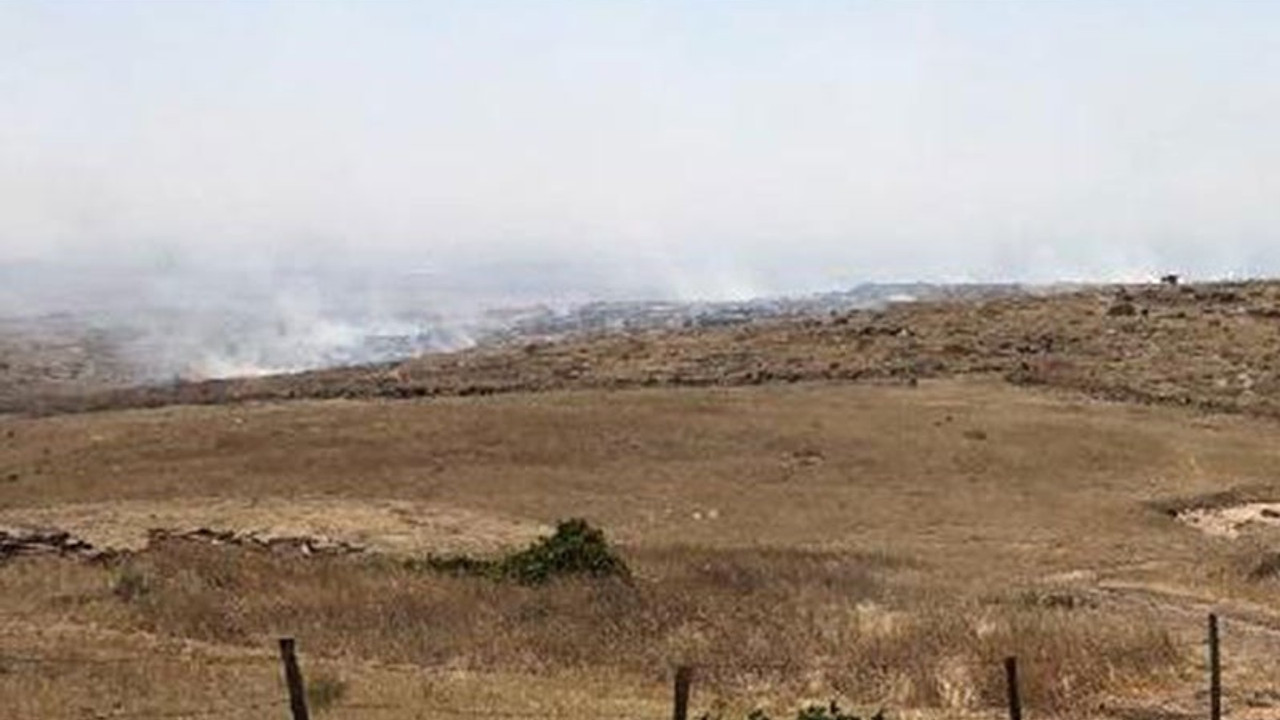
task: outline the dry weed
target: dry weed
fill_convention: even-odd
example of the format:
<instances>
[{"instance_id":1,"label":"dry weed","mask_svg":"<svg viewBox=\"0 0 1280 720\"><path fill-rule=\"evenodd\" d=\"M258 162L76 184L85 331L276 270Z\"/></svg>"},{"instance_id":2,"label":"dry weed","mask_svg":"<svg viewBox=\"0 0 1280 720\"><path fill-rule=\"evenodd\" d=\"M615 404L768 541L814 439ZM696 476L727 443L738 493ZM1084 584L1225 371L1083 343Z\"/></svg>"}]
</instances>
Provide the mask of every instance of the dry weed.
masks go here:
<instances>
[{"instance_id":1,"label":"dry weed","mask_svg":"<svg viewBox=\"0 0 1280 720\"><path fill-rule=\"evenodd\" d=\"M1016 654L1024 664L1024 689L1031 707L1066 709L1092 697L1156 683L1179 669L1183 659L1167 635L1154 626L1087 608L1048 607L1024 602L991 603L907 592L889 580L890 559L778 550L709 551L689 548L637 552L631 559L639 575L635 582L566 580L535 588L483 579L451 577L369 559L297 557L177 540L164 543L132 561L127 573L145 577L146 593L121 598L140 627L165 634L221 642L257 644L276 634L295 635L314 652L461 669L542 673L602 669L640 676L663 676L675 662L699 665L706 689L726 695L764 687L791 697L820 689L856 699L902 707L976 708L997 705L1003 696L1002 658Z\"/></svg>"}]
</instances>

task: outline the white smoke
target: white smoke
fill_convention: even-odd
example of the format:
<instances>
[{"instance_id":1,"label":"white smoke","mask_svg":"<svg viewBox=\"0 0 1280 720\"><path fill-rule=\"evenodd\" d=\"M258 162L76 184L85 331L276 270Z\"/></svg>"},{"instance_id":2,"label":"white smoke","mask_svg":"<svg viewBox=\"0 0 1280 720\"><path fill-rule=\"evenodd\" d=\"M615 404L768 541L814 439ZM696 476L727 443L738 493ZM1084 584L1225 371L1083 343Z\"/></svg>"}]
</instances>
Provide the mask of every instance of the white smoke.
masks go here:
<instances>
[{"instance_id":1,"label":"white smoke","mask_svg":"<svg viewBox=\"0 0 1280 720\"><path fill-rule=\"evenodd\" d=\"M376 277L336 276L319 271L282 271L268 268L207 270L180 266L160 268L112 268L26 265L0 274L14 300L0 304L0 317L25 318L30 328L53 327L50 317L69 318L74 322L58 324L63 334L78 332L108 339L116 355L127 363L136 381L192 380L261 375L394 360L430 352L457 350L474 344L477 332L483 327L482 302L466 303L434 291L418 277L408 275Z\"/></svg>"}]
</instances>

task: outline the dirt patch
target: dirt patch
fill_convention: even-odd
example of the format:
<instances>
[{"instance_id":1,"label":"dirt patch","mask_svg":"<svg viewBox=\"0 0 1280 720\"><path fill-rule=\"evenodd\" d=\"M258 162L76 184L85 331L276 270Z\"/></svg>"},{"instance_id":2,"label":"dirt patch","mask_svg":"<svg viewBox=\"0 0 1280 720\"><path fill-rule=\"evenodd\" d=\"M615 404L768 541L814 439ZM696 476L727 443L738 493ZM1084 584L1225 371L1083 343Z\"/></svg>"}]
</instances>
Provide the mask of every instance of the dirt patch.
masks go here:
<instances>
[{"instance_id":1,"label":"dirt patch","mask_svg":"<svg viewBox=\"0 0 1280 720\"><path fill-rule=\"evenodd\" d=\"M1252 502L1232 506L1191 508L1174 513L1176 519L1210 536L1229 538L1238 537L1245 528L1250 526L1263 527L1280 527L1280 502Z\"/></svg>"},{"instance_id":2,"label":"dirt patch","mask_svg":"<svg viewBox=\"0 0 1280 720\"><path fill-rule=\"evenodd\" d=\"M91 557L144 550L154 537L184 537L218 543L292 547L304 553L370 552L399 556L444 553L495 554L509 548L524 545L548 531L543 525L464 509L404 501L314 498L308 499L256 499L197 498L175 501L126 501L67 505L54 508L11 510L0 513L0 556L44 552Z\"/></svg>"}]
</instances>

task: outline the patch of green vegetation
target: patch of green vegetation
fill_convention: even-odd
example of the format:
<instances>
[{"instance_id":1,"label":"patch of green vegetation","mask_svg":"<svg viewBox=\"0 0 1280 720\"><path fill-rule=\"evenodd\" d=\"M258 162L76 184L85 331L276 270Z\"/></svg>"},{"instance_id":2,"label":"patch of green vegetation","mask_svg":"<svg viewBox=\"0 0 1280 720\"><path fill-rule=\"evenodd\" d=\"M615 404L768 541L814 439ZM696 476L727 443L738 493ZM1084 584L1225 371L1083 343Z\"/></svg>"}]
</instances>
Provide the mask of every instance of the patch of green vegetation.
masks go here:
<instances>
[{"instance_id":1,"label":"patch of green vegetation","mask_svg":"<svg viewBox=\"0 0 1280 720\"><path fill-rule=\"evenodd\" d=\"M630 570L607 541L602 530L593 527L584 520L576 518L559 522L553 535L541 538L523 550L497 559L488 560L462 556L429 556L424 560L411 561L410 566L456 575L484 577L527 585L538 585L560 576L584 576L596 578L630 578Z\"/></svg>"}]
</instances>

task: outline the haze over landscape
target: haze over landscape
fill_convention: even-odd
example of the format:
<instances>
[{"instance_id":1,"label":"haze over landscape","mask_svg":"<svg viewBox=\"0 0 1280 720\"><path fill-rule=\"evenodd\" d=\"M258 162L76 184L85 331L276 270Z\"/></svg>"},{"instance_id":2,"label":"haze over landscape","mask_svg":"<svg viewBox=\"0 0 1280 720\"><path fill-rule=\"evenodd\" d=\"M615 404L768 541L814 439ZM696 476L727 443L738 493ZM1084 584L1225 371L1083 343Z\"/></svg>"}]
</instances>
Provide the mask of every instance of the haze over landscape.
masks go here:
<instances>
[{"instance_id":1,"label":"haze over landscape","mask_svg":"<svg viewBox=\"0 0 1280 720\"><path fill-rule=\"evenodd\" d=\"M837 289L868 280L1135 280L1171 268L1199 277L1272 274L1280 270L1280 243L1276 243L1280 105L1277 7L1250 2L607 3L567 0L547 3L127 2L6 2L0 9L0 259L93 275L191 273L256 278L270 268L378 275L423 272L425 284L498 297L511 288L545 297L644 296L716 299Z\"/></svg>"},{"instance_id":2,"label":"haze over landscape","mask_svg":"<svg viewBox=\"0 0 1280 720\"><path fill-rule=\"evenodd\" d=\"M0 316L67 313L141 341L155 377L296 369L386 355L361 349L367 336L396 335L412 350L464 348L494 323L481 320L486 310L542 304L561 309L598 300L731 300L843 290L868 281L1025 282L1147 280L1169 270L1200 278L1256 276L1280 272L1280 243L1276 242L1280 106L1277 8L1262 3L1110 2L1052 3L602 3L570 0L549 3L131 2L7 2L0 16Z\"/></svg>"},{"instance_id":3,"label":"haze over landscape","mask_svg":"<svg viewBox=\"0 0 1280 720\"><path fill-rule=\"evenodd\" d=\"M1048 720L1274 720L1280 712L1280 89L1280 4L1242 0L847 0L466 0L0 0L0 720L96 718L359 719L993 720L1026 716Z\"/></svg>"}]
</instances>

